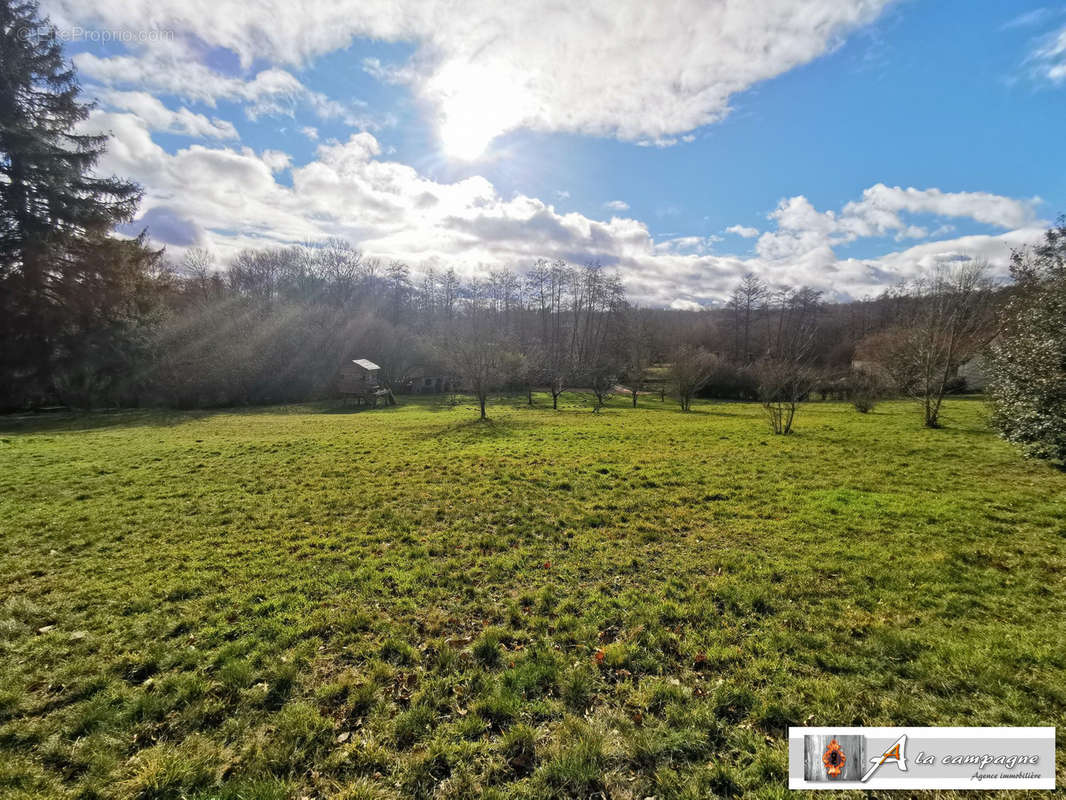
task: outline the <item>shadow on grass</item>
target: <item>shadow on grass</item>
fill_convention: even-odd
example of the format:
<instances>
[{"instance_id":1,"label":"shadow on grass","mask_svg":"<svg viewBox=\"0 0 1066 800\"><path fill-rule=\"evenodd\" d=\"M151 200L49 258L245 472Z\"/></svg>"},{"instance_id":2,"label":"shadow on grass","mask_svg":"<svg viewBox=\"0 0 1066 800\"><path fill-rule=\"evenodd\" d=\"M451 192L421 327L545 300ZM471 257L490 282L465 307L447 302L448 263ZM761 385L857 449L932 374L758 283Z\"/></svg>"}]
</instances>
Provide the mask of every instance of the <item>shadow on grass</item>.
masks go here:
<instances>
[{"instance_id":1,"label":"shadow on grass","mask_svg":"<svg viewBox=\"0 0 1066 800\"><path fill-rule=\"evenodd\" d=\"M511 438L521 431L538 426L537 420L512 418L494 419L491 415L486 419L474 418L453 423L441 428L434 428L423 433L421 439L450 440L458 444L466 445L481 442Z\"/></svg>"},{"instance_id":2,"label":"shadow on grass","mask_svg":"<svg viewBox=\"0 0 1066 800\"><path fill-rule=\"evenodd\" d=\"M312 413L316 413L328 415L350 415L377 412L383 412L396 409L399 406L380 406L376 407L358 406L333 405L331 406L325 406L309 409Z\"/></svg>"},{"instance_id":3,"label":"shadow on grass","mask_svg":"<svg viewBox=\"0 0 1066 800\"><path fill-rule=\"evenodd\" d=\"M553 417L577 418L592 415L607 417L623 416L632 412L650 412L692 417L714 417L733 418L737 416L736 406L742 407L754 405L750 402L721 400L712 401L698 400L688 412L682 412L676 400L659 401L656 397L642 397L634 409L629 395L614 397L597 411L593 395L574 391L560 394L557 408L553 408L550 393L534 392L532 405L524 393L489 397L487 412L491 419L494 409L505 409L510 412L536 412L547 415L544 420L549 420ZM471 395L452 394L454 395L408 396L400 399L402 405L406 399L410 404L431 412L439 412L459 410L472 410L476 413L477 400Z\"/></svg>"},{"instance_id":4,"label":"shadow on grass","mask_svg":"<svg viewBox=\"0 0 1066 800\"><path fill-rule=\"evenodd\" d=\"M113 428L152 427L173 427L213 416L219 413L235 413L246 409L219 409L180 410L172 409L123 409L88 411L60 410L41 412L24 412L0 416L0 432L17 435L27 435L44 433L86 431Z\"/></svg>"},{"instance_id":5,"label":"shadow on grass","mask_svg":"<svg viewBox=\"0 0 1066 800\"><path fill-rule=\"evenodd\" d=\"M241 406L227 406L193 409L159 408L78 410L60 408L37 412L22 412L0 415L0 433L18 435L99 430L111 428L161 427L173 427L210 418L218 415L235 416L280 415L307 413L342 414L370 411L382 412L394 407L380 407L376 409L340 406L334 401L320 401L309 403L296 404Z\"/></svg>"}]
</instances>

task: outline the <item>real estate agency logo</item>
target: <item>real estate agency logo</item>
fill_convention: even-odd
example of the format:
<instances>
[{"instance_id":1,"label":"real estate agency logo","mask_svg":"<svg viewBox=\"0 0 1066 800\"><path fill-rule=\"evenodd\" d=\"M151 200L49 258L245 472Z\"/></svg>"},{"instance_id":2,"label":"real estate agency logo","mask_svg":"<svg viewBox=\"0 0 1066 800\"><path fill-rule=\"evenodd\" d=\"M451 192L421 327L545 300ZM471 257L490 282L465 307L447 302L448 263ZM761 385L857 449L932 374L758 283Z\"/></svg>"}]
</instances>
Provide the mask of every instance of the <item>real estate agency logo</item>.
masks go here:
<instances>
[{"instance_id":1,"label":"real estate agency logo","mask_svg":"<svg viewBox=\"0 0 1066 800\"><path fill-rule=\"evenodd\" d=\"M896 728L870 727L814 727L789 729L789 787L795 789L897 789L1055 789L1055 729L1051 727L918 727Z\"/></svg>"},{"instance_id":2,"label":"real estate agency logo","mask_svg":"<svg viewBox=\"0 0 1066 800\"><path fill-rule=\"evenodd\" d=\"M869 759L870 765L864 774L859 778L860 782L867 782L875 772L887 763L893 763L902 771L907 771L906 750L906 743L907 737L905 733L886 750L879 755L875 755ZM848 755L836 737L832 737L826 746L822 756L822 762L826 777L830 779L840 779L848 762ZM866 737L841 737L849 739L861 739L862 748L858 755L860 762L865 749Z\"/></svg>"}]
</instances>

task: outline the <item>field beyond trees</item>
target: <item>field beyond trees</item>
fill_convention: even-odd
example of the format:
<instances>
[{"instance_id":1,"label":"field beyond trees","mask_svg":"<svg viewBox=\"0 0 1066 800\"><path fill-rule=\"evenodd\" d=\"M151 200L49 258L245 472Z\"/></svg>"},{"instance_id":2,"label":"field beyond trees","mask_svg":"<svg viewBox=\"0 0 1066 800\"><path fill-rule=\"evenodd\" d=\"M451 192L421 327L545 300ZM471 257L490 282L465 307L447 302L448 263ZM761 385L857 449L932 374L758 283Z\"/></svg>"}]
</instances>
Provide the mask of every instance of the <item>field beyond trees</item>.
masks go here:
<instances>
[{"instance_id":1,"label":"field beyond trees","mask_svg":"<svg viewBox=\"0 0 1066 800\"><path fill-rule=\"evenodd\" d=\"M490 421L478 424L472 403L405 399L399 407L358 413L313 405L219 412L141 412L0 418L0 796L15 798L652 797L786 797L787 725L1055 725L1066 719L1066 473L1024 459L986 428L984 405L964 398L945 401L943 430L925 430L915 404L887 401L867 415L841 403L806 404L790 437L774 437L758 404L694 403L691 414L643 397L637 410L619 401L596 414L578 396L566 396L556 413L542 394L533 409L513 400L490 405ZM1066 782L1066 749L1059 731L1058 784Z\"/></svg>"}]
</instances>

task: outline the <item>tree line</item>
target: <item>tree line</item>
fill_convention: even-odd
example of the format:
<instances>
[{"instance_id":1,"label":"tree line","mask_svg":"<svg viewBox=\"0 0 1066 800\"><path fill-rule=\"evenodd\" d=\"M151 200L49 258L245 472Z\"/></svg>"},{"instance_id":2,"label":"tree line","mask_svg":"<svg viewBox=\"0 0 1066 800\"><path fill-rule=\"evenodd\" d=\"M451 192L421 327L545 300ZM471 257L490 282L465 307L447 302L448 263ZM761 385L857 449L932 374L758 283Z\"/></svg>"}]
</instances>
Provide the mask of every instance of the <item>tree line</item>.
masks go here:
<instances>
[{"instance_id":1,"label":"tree line","mask_svg":"<svg viewBox=\"0 0 1066 800\"><path fill-rule=\"evenodd\" d=\"M950 392L954 366L975 352L992 323L988 315L973 310L960 317L953 305L966 300L960 281L970 275L972 298L991 310L998 292L974 267L941 274L936 285L917 282L868 301L832 305L811 287L769 287L753 275L743 276L728 304L698 312L643 308L629 301L619 276L601 265L539 260L524 270L497 269L467 280L452 270L427 270L416 278L406 264L379 262L343 240L299 246L244 250L222 265L205 249L192 249L175 265L163 257L152 262L150 311L127 330L122 371L89 355L55 371L55 399L68 405L169 405L195 407L292 402L333 396L339 367L357 356L369 358L382 366L381 382L400 393L414 375L452 375L482 401L492 392L547 392L554 408L565 391L582 391L594 397L597 410L622 391L635 403L641 391L669 392L686 411L696 397L782 402L780 428L787 433L796 405L813 394L850 398L860 387L871 396L881 373L855 373L856 353L878 360L901 391L913 388L904 361L888 345L909 353L917 344L912 337L939 319L934 313L923 328L918 317L942 304L942 319L967 319L967 331L951 330L953 347L944 353L928 352L922 391L942 377L939 389ZM928 331L937 340L947 332Z\"/></svg>"}]
</instances>

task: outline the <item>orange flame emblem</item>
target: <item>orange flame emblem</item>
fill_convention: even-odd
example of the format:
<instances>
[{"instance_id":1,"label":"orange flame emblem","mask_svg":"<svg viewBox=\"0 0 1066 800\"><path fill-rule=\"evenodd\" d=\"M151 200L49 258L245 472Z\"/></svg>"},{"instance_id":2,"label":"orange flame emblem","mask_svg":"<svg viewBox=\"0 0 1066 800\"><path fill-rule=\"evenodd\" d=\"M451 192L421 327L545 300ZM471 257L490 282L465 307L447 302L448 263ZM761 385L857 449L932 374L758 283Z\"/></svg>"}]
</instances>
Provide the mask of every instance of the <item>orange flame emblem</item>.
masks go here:
<instances>
[{"instance_id":1,"label":"orange flame emblem","mask_svg":"<svg viewBox=\"0 0 1066 800\"><path fill-rule=\"evenodd\" d=\"M829 777L839 777L845 764L847 759L837 740L835 738L830 741L822 757L823 764Z\"/></svg>"}]
</instances>

